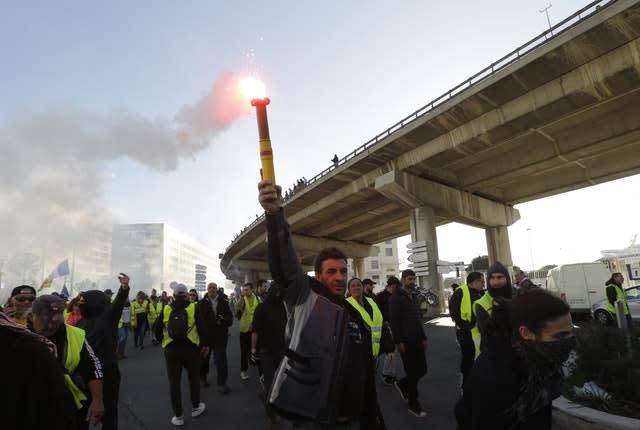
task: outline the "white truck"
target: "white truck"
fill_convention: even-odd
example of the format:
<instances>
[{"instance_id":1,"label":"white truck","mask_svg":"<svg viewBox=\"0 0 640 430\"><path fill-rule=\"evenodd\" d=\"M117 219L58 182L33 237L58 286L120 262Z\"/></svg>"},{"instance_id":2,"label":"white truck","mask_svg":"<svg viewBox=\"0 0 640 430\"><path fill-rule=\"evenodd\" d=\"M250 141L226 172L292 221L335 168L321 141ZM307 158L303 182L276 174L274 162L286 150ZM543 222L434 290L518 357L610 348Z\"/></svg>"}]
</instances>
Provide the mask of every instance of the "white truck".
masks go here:
<instances>
[{"instance_id":1,"label":"white truck","mask_svg":"<svg viewBox=\"0 0 640 430\"><path fill-rule=\"evenodd\" d=\"M590 314L592 305L606 297L605 288L605 282L610 278L611 274L607 268L601 262L591 263L565 264L549 270L546 280L546 288L551 291L565 298L571 309L571 313L575 315L586 315Z\"/></svg>"}]
</instances>

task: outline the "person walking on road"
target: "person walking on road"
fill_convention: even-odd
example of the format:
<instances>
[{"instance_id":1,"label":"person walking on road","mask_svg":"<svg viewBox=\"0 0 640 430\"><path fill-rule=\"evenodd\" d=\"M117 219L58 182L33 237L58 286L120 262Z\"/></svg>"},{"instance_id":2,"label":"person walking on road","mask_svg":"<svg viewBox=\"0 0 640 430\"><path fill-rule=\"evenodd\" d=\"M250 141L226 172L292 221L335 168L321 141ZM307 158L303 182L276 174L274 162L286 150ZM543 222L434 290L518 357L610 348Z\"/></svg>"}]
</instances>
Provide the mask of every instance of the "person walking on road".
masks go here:
<instances>
[{"instance_id":1,"label":"person walking on road","mask_svg":"<svg viewBox=\"0 0 640 430\"><path fill-rule=\"evenodd\" d=\"M202 363L200 374L200 378L204 387L208 387L209 385L207 378L209 371L211 354L212 355L216 368L218 390L220 394L227 394L231 391L227 385L228 374L227 353L227 345L229 336L228 329L233 324L233 316L228 302L224 295L220 294L216 284L212 282L207 285L207 292L204 297L199 303L199 312L203 319L209 331L209 350Z\"/></svg>"},{"instance_id":2,"label":"person walking on road","mask_svg":"<svg viewBox=\"0 0 640 430\"><path fill-rule=\"evenodd\" d=\"M456 329L456 338L461 351L461 360L460 369L462 376L462 385L463 387L470 373L475 357L475 348L471 332L475 324L475 319L472 311L472 307L475 302L482 297L484 285L484 276L479 272L470 272L466 279L466 283L456 289L452 295L449 304L451 317L455 323Z\"/></svg>"},{"instance_id":3,"label":"person walking on road","mask_svg":"<svg viewBox=\"0 0 640 430\"><path fill-rule=\"evenodd\" d=\"M119 322L125 301L129 293L129 277L123 273L119 274L120 287L113 302L109 303L109 299L102 291L94 290L82 292L79 305L83 318L77 322L77 326L85 331L87 340L102 364L104 415L102 419L102 430L114 430L118 428L118 403L120 383L120 374L116 354Z\"/></svg>"},{"instance_id":4,"label":"person walking on road","mask_svg":"<svg viewBox=\"0 0 640 430\"><path fill-rule=\"evenodd\" d=\"M415 272L410 269L402 271L401 278L402 287L396 289L391 298L390 305L391 328L398 351L402 359L406 377L394 383L404 400L408 402L408 411L418 417L426 417L427 413L423 409L418 399L419 395L417 386L419 379L427 374L427 364L425 351L427 344L427 340L423 327L421 312L414 294L416 277Z\"/></svg>"},{"instance_id":5,"label":"person walking on road","mask_svg":"<svg viewBox=\"0 0 640 430\"><path fill-rule=\"evenodd\" d=\"M472 369L468 382L465 386L463 399L456 404L455 411L460 430L550 430L552 426L552 401L561 395L563 383L562 366L577 343L573 334L573 325L568 304L558 297L540 288L535 288L517 296L512 303L501 297L494 299L499 305L494 307L485 332L493 341L485 344Z\"/></svg>"},{"instance_id":6,"label":"person walking on road","mask_svg":"<svg viewBox=\"0 0 640 430\"><path fill-rule=\"evenodd\" d=\"M612 277L605 283L606 287L605 291L607 299L607 308L613 318L609 319L609 326L616 326L617 324L616 318L617 314L615 303L616 301L620 301L623 303L624 313L627 323L627 327L632 328L632 320L629 309L629 305L622 286L624 281L624 276L618 272L612 274Z\"/></svg>"},{"instance_id":7,"label":"person walking on road","mask_svg":"<svg viewBox=\"0 0 640 430\"><path fill-rule=\"evenodd\" d=\"M145 294L141 291L136 295L136 300L131 303L131 323L134 333L134 346L137 348L144 349L144 340L146 332L148 328L148 308L149 302L146 298Z\"/></svg>"},{"instance_id":8,"label":"person walking on road","mask_svg":"<svg viewBox=\"0 0 640 430\"><path fill-rule=\"evenodd\" d=\"M236 317L240 320L240 324L241 378L243 380L249 379L248 371L249 363L249 356L251 348L251 338L253 317L255 310L260 302L260 299L253 293L253 284L247 283L241 288L241 296L236 305ZM258 366L260 376L262 376L262 372Z\"/></svg>"},{"instance_id":9,"label":"person walking on road","mask_svg":"<svg viewBox=\"0 0 640 430\"><path fill-rule=\"evenodd\" d=\"M390 276L387 280L386 288L375 296L375 301L381 311L384 323L390 325L390 299L394 291L401 286L400 280L394 276ZM383 354L380 358L382 362L382 376L383 380L386 385L393 385L396 380L396 355Z\"/></svg>"},{"instance_id":10,"label":"person walking on road","mask_svg":"<svg viewBox=\"0 0 640 430\"><path fill-rule=\"evenodd\" d=\"M184 426L184 421L181 392L181 382L182 368L186 369L188 377L192 407L191 416L195 418L201 415L205 410L205 403L201 402L199 376L201 357L208 355L210 342L206 325L199 313L196 303L189 301L187 287L183 284L177 284L173 287L174 293L174 300L172 304L165 306L161 321L157 326L157 336L162 338L169 385L171 403L174 414L170 422L175 426Z\"/></svg>"},{"instance_id":11,"label":"person walking on road","mask_svg":"<svg viewBox=\"0 0 640 430\"><path fill-rule=\"evenodd\" d=\"M359 312L346 302L345 293L347 270L347 256L335 247L320 250L314 261L315 277L310 277L302 267L292 241L290 229L283 210L281 188L264 179L259 184L259 201L265 212L270 271L274 280L282 289L286 306L290 313L287 330L290 336L287 340L288 348L276 373L267 401L282 415L295 418L300 421L299 428L310 429L385 429L375 392L366 388L374 386L375 366L372 351L371 336Z\"/></svg>"}]
</instances>

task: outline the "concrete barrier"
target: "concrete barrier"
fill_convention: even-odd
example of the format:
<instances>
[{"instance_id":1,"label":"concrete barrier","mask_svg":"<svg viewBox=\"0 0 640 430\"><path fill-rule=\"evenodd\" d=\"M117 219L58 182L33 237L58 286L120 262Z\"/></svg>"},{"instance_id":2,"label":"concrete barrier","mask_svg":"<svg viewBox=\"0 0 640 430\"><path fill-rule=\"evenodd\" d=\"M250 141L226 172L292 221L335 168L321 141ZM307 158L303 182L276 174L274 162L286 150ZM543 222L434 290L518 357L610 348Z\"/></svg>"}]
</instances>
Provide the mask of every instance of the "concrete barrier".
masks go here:
<instances>
[{"instance_id":1,"label":"concrete barrier","mask_svg":"<svg viewBox=\"0 0 640 430\"><path fill-rule=\"evenodd\" d=\"M640 420L610 414L580 405L569 400L562 396L553 401L553 418L552 429L557 430L640 430Z\"/></svg>"}]
</instances>

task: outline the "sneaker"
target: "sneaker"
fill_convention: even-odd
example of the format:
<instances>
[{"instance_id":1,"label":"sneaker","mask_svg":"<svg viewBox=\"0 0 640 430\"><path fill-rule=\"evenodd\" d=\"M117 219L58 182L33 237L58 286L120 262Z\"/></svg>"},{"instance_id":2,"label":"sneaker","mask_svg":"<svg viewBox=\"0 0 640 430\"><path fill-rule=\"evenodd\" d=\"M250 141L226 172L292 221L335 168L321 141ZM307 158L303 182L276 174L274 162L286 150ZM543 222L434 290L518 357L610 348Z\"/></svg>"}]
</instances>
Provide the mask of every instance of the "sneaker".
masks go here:
<instances>
[{"instance_id":1,"label":"sneaker","mask_svg":"<svg viewBox=\"0 0 640 430\"><path fill-rule=\"evenodd\" d=\"M427 414L422 408L420 404L416 404L416 405L408 407L409 412L413 414L415 416L421 418L423 418L427 416Z\"/></svg>"},{"instance_id":2,"label":"sneaker","mask_svg":"<svg viewBox=\"0 0 640 430\"><path fill-rule=\"evenodd\" d=\"M175 426L184 426L184 420L183 416L174 416L173 418L172 416L171 423Z\"/></svg>"},{"instance_id":3,"label":"sneaker","mask_svg":"<svg viewBox=\"0 0 640 430\"><path fill-rule=\"evenodd\" d=\"M202 414L205 410L205 403L202 402L201 401L197 407L193 407L192 410L191 416L193 417L197 417Z\"/></svg>"},{"instance_id":4,"label":"sneaker","mask_svg":"<svg viewBox=\"0 0 640 430\"><path fill-rule=\"evenodd\" d=\"M401 386L400 381L397 381L397 379L394 383L395 386L404 401L408 401L408 395L407 390L406 390Z\"/></svg>"},{"instance_id":5,"label":"sneaker","mask_svg":"<svg viewBox=\"0 0 640 430\"><path fill-rule=\"evenodd\" d=\"M218 393L222 395L226 395L230 393L231 391L229 387L225 385L226 386L218 387Z\"/></svg>"},{"instance_id":6,"label":"sneaker","mask_svg":"<svg viewBox=\"0 0 640 430\"><path fill-rule=\"evenodd\" d=\"M245 371L241 371L241 378L242 380L246 380L249 379L249 376L247 372Z\"/></svg>"}]
</instances>

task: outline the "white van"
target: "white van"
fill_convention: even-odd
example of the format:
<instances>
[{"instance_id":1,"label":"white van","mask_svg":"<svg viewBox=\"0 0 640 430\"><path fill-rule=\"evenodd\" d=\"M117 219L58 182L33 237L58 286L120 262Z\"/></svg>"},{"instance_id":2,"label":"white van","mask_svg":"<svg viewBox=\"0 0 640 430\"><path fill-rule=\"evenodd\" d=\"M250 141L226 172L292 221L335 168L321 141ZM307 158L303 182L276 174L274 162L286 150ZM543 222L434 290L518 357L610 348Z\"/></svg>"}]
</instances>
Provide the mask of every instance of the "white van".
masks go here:
<instances>
[{"instance_id":1,"label":"white van","mask_svg":"<svg viewBox=\"0 0 640 430\"><path fill-rule=\"evenodd\" d=\"M550 270L547 275L546 282L546 288L550 291L554 292L565 298L571 309L571 314L590 314L592 305L606 297L605 288L605 282L610 278L611 274L605 265L597 262L595 263L582 263L561 265Z\"/></svg>"}]
</instances>

